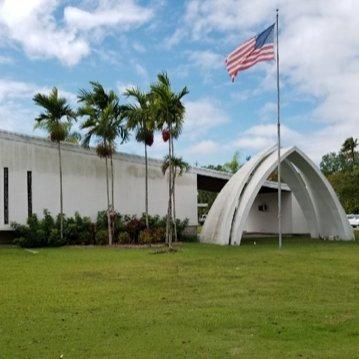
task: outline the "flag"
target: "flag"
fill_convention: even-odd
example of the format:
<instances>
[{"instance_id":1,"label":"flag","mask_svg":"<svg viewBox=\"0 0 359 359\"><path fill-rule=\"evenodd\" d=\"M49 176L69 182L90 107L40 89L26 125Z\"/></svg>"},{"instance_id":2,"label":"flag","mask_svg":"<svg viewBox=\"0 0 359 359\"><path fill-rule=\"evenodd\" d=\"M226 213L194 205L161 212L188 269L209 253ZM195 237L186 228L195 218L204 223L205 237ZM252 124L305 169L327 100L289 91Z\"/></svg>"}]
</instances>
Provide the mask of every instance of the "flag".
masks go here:
<instances>
[{"instance_id":1,"label":"flag","mask_svg":"<svg viewBox=\"0 0 359 359\"><path fill-rule=\"evenodd\" d=\"M227 70L233 82L239 72L247 69L259 62L266 61L274 59L274 31L275 23L256 36L248 40L241 45L226 57L226 64Z\"/></svg>"}]
</instances>

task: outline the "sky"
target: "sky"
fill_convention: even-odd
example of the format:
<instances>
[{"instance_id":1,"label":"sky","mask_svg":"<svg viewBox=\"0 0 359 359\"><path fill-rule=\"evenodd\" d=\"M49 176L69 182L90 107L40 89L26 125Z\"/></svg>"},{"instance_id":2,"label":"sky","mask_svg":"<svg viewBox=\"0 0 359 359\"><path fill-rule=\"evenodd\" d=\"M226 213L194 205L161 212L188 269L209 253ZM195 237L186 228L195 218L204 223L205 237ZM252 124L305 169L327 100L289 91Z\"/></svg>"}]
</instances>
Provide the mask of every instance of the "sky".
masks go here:
<instances>
[{"instance_id":1,"label":"sky","mask_svg":"<svg viewBox=\"0 0 359 359\"><path fill-rule=\"evenodd\" d=\"M279 7L279 31L282 138L283 146L296 146L305 151L317 164L325 153L338 150L348 136L359 137L359 114L357 105L359 94L359 1L353 0L221 0L142 0L0 0L0 129L40 136L45 134L33 129L34 119L41 111L31 101L36 92L49 92L55 85L75 108L79 88L89 88L89 81L99 81L105 88L116 90L123 104L127 101L122 94L127 87L136 86L147 91L160 71L167 71L176 92L187 86L190 92L185 98L186 115L183 133L175 146L175 152L190 163L198 165L223 163L229 160L235 151L239 151L241 161L276 142L276 62L272 61L258 64L245 72L241 72L232 84L224 65L226 55L247 39L262 31L275 21L275 9ZM161 158L168 148L158 132L149 153L150 157ZM144 146L131 139L127 144L117 146L117 150L142 155Z\"/></svg>"}]
</instances>

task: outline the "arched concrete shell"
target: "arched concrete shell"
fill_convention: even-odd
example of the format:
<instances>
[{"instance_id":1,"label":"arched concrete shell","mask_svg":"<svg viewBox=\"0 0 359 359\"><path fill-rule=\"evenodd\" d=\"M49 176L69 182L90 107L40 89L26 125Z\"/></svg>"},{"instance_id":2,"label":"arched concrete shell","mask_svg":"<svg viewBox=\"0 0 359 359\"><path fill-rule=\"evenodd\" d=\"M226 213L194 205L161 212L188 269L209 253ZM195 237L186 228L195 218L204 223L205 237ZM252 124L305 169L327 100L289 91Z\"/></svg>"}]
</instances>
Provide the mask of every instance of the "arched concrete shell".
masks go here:
<instances>
[{"instance_id":1,"label":"arched concrete shell","mask_svg":"<svg viewBox=\"0 0 359 359\"><path fill-rule=\"evenodd\" d=\"M281 161L282 177L294 194L301 208L307 223L311 237L331 237L343 240L354 240L354 235L345 213L333 189L322 173L308 157L296 147L281 149ZM209 212L200 236L201 242L213 243L225 245L239 245L250 210L260 189L270 174L277 168L277 154L276 147L274 146L255 156L239 169L237 173L233 175L218 195Z\"/></svg>"}]
</instances>

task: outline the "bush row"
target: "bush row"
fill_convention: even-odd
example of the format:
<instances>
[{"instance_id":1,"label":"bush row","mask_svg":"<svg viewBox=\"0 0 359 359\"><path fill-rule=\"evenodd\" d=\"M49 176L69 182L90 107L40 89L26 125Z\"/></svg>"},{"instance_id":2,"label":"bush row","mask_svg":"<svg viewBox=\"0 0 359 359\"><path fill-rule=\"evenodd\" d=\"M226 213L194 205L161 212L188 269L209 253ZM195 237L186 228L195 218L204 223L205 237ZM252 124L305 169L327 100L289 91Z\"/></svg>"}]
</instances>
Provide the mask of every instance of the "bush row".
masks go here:
<instances>
[{"instance_id":1,"label":"bush row","mask_svg":"<svg viewBox=\"0 0 359 359\"><path fill-rule=\"evenodd\" d=\"M24 247L39 247L71 245L104 245L108 244L108 236L107 215L106 211L102 211L98 212L96 222L92 222L89 217L82 217L79 213L75 213L74 217L64 217L63 224L63 238L61 241L60 230L60 215L54 217L46 209L41 219L35 213L28 218L26 226L16 223L12 223L12 227L15 232L14 244ZM121 244L148 244L164 242L166 231L166 217L154 216L149 216L149 229L146 228L145 219L145 215L139 218L133 215L122 215L116 211L114 218L114 233L113 242ZM188 224L188 218L182 221L177 219L177 232L179 241L184 239L183 233Z\"/></svg>"}]
</instances>

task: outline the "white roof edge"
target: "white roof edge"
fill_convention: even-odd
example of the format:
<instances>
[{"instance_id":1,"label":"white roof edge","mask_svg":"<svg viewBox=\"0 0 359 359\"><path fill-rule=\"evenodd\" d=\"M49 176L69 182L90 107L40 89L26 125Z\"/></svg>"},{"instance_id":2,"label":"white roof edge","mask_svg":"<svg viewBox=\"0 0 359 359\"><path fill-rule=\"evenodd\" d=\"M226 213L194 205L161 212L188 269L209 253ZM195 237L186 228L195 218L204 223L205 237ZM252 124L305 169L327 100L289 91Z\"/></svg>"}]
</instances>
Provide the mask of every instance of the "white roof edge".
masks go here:
<instances>
[{"instance_id":1,"label":"white roof edge","mask_svg":"<svg viewBox=\"0 0 359 359\"><path fill-rule=\"evenodd\" d=\"M0 139L10 140L20 142L28 142L38 146L55 147L56 145L46 138L38 136L32 136L24 134L2 130L0 130ZM85 148L80 145L67 142L62 142L63 149L69 151L76 152L89 155L97 156L95 149L91 146L89 149ZM135 162L144 162L144 156L133 154L129 154L124 152L116 151L114 154L113 158L121 159L126 161ZM162 159L148 158L149 164L161 166L162 164Z\"/></svg>"},{"instance_id":2,"label":"white roof edge","mask_svg":"<svg viewBox=\"0 0 359 359\"><path fill-rule=\"evenodd\" d=\"M48 139L43 137L24 134L4 130L0 130L0 139L11 140L21 142L29 142L35 145L50 147L54 147L57 146ZM190 166L189 172L193 174L197 174L222 179L229 180L233 174L216 170L199 167L194 167ZM62 144L64 150L76 152L89 155L97 156L96 152L94 148L87 149L82 147L81 145L64 142ZM144 163L144 156L116 151L113 157L119 159L131 162ZM162 165L162 159L148 158L148 160L151 165L160 166ZM277 188L277 182L267 181L266 180L265 187L273 188ZM281 189L289 191L289 187L283 183Z\"/></svg>"}]
</instances>

